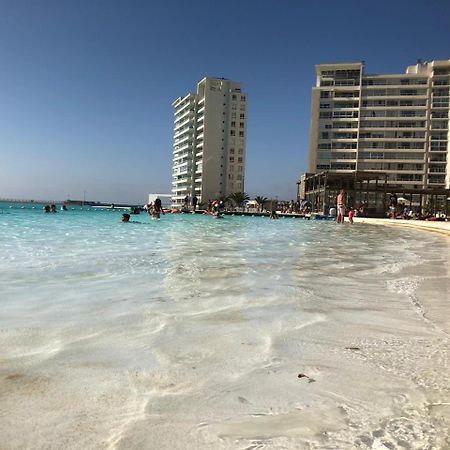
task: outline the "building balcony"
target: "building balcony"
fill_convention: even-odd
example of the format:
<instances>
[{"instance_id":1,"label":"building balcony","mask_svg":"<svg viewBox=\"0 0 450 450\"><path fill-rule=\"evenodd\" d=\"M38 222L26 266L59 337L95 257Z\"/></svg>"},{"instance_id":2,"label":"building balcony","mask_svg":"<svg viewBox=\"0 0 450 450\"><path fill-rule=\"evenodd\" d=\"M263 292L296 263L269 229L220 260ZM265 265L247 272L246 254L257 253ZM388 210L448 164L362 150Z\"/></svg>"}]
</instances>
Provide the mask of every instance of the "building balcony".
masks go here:
<instances>
[{"instance_id":1,"label":"building balcony","mask_svg":"<svg viewBox=\"0 0 450 450\"><path fill-rule=\"evenodd\" d=\"M397 152L407 154L415 153L416 154L424 154L424 148L400 148L402 147L397 148L367 147L368 148L362 147L360 147L359 151L364 152L382 152L386 153Z\"/></svg>"},{"instance_id":2,"label":"building balcony","mask_svg":"<svg viewBox=\"0 0 450 450\"><path fill-rule=\"evenodd\" d=\"M195 106L193 98L192 98L188 101L179 103L174 105L175 109L175 115L179 115L187 109L189 109L193 110Z\"/></svg>"},{"instance_id":3,"label":"building balcony","mask_svg":"<svg viewBox=\"0 0 450 450\"><path fill-rule=\"evenodd\" d=\"M321 139L318 141L323 141L327 142L331 140L331 141L346 142L357 142L359 138L355 137L333 137L329 139Z\"/></svg>"},{"instance_id":4,"label":"building balcony","mask_svg":"<svg viewBox=\"0 0 450 450\"><path fill-rule=\"evenodd\" d=\"M354 106L348 107L346 106L334 105L332 109L330 110L335 111L342 111L344 112L349 111L347 112L357 111L359 110L359 106Z\"/></svg>"},{"instance_id":5,"label":"building balcony","mask_svg":"<svg viewBox=\"0 0 450 450\"><path fill-rule=\"evenodd\" d=\"M185 143L193 139L193 135L190 133L188 134L187 134L182 137L175 140L175 143L180 146ZM192 144L192 142L189 143Z\"/></svg>"},{"instance_id":6,"label":"building balcony","mask_svg":"<svg viewBox=\"0 0 450 450\"><path fill-rule=\"evenodd\" d=\"M385 163L397 163L399 162L408 164L423 163L424 163L424 159L423 157L419 159L412 158L405 155L404 157L398 157L394 158L390 157L386 158L387 157L374 157L366 158L368 157L359 158L358 161L361 162L369 163L375 161L381 161Z\"/></svg>"},{"instance_id":7,"label":"building balcony","mask_svg":"<svg viewBox=\"0 0 450 450\"><path fill-rule=\"evenodd\" d=\"M424 132L426 129L426 127L394 127L372 126L361 126L360 129L362 131L383 131L392 132L407 131L411 131ZM400 139L400 137L396 137L396 139ZM420 138L423 139L425 138Z\"/></svg>"},{"instance_id":8,"label":"building balcony","mask_svg":"<svg viewBox=\"0 0 450 450\"><path fill-rule=\"evenodd\" d=\"M173 170L178 169L183 166L192 167L192 166L190 163L191 158L184 158L184 160L173 160L174 165L173 166Z\"/></svg>"},{"instance_id":9,"label":"building balcony","mask_svg":"<svg viewBox=\"0 0 450 450\"><path fill-rule=\"evenodd\" d=\"M427 100L428 96L425 92L425 94L415 94L409 95L397 93L388 94L388 93L384 94L380 94L368 95L363 93L362 95L362 99L364 100L383 99L390 99L388 100L397 99L405 99L423 100Z\"/></svg>"},{"instance_id":10,"label":"building balcony","mask_svg":"<svg viewBox=\"0 0 450 450\"><path fill-rule=\"evenodd\" d=\"M353 97L355 96L350 97L342 96L336 96L336 94L331 98L334 102L338 102L351 101L358 102L359 100L359 96ZM324 100L323 98L322 100Z\"/></svg>"},{"instance_id":11,"label":"building balcony","mask_svg":"<svg viewBox=\"0 0 450 450\"><path fill-rule=\"evenodd\" d=\"M174 176L177 175L181 175L189 173L192 171L192 164L191 164L187 162L183 162L173 166L173 170L172 172Z\"/></svg>"},{"instance_id":12,"label":"building balcony","mask_svg":"<svg viewBox=\"0 0 450 450\"><path fill-rule=\"evenodd\" d=\"M190 123L193 122L193 117L188 117L188 118L180 122L175 124L174 130L175 134L179 130L185 126L186 126Z\"/></svg>"},{"instance_id":13,"label":"building balcony","mask_svg":"<svg viewBox=\"0 0 450 450\"><path fill-rule=\"evenodd\" d=\"M189 136L193 136L193 132L194 130L193 126L190 126L190 127L180 130L174 134L174 139L180 139L185 136L187 135Z\"/></svg>"},{"instance_id":14,"label":"building balcony","mask_svg":"<svg viewBox=\"0 0 450 450\"><path fill-rule=\"evenodd\" d=\"M397 109L398 110L423 110L427 108L427 105L388 105L366 105L368 106L361 105L361 110L372 110L376 111L385 110L389 110L389 111ZM390 116L393 117L395 116Z\"/></svg>"},{"instance_id":15,"label":"building balcony","mask_svg":"<svg viewBox=\"0 0 450 450\"><path fill-rule=\"evenodd\" d=\"M186 189L185 192L183 194L175 195L174 195L170 198L172 198L172 201L183 200L184 200L184 199L186 195ZM173 189L172 192L175 192Z\"/></svg>"},{"instance_id":16,"label":"building balcony","mask_svg":"<svg viewBox=\"0 0 450 450\"><path fill-rule=\"evenodd\" d=\"M180 153L191 153L192 151L192 143L188 143L183 145L172 152L174 156L174 158L178 158L179 155L180 157Z\"/></svg>"},{"instance_id":17,"label":"building balcony","mask_svg":"<svg viewBox=\"0 0 450 450\"><path fill-rule=\"evenodd\" d=\"M192 142L188 141L187 142L180 145L179 143L174 144L176 147L173 152L173 154L175 154L183 151L192 148Z\"/></svg>"},{"instance_id":18,"label":"building balcony","mask_svg":"<svg viewBox=\"0 0 450 450\"><path fill-rule=\"evenodd\" d=\"M176 155L174 156L173 161L174 164L178 164L180 165L189 161L192 155L192 153L190 152L183 152L182 154Z\"/></svg>"},{"instance_id":19,"label":"building balcony","mask_svg":"<svg viewBox=\"0 0 450 450\"><path fill-rule=\"evenodd\" d=\"M183 178L179 178L177 179L172 181L172 184L176 185L179 184L187 183L191 181L192 179L193 178L189 175L185 175L181 177ZM180 176L180 175L181 174L177 175Z\"/></svg>"},{"instance_id":20,"label":"building balcony","mask_svg":"<svg viewBox=\"0 0 450 450\"><path fill-rule=\"evenodd\" d=\"M430 155L428 161L434 163L442 163L446 164L447 163L446 154L438 154L434 155Z\"/></svg>"},{"instance_id":21,"label":"building balcony","mask_svg":"<svg viewBox=\"0 0 450 450\"><path fill-rule=\"evenodd\" d=\"M359 139L362 141L372 141L376 142L387 141L397 141L399 140L407 142L411 142L424 141L426 140L425 136L408 137L400 135L394 136L383 136L385 137L377 136L368 136L360 135Z\"/></svg>"}]
</instances>

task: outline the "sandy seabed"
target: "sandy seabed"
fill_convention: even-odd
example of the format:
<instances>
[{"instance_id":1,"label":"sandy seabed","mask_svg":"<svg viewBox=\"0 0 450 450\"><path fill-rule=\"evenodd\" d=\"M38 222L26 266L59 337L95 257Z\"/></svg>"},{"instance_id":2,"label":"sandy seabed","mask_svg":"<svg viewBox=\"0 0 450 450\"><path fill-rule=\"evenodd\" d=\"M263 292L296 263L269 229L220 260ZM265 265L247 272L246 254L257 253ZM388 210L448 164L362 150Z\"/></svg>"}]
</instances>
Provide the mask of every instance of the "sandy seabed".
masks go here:
<instances>
[{"instance_id":1,"label":"sandy seabed","mask_svg":"<svg viewBox=\"0 0 450 450\"><path fill-rule=\"evenodd\" d=\"M69 262L40 255L31 266L20 265L8 272L9 282L2 289L3 311L0 326L0 449L236 449L245 450L270 449L450 449L450 280L449 269L450 241L445 237L413 230L390 229L367 225L303 224L301 239L294 221L276 224L266 224L261 236L254 228L252 246L243 230L223 237L224 245L207 227L195 243L190 235L173 234L176 256L137 246L124 258L133 236L127 236L118 254L105 239L105 255L91 263L94 253L85 256L75 270ZM150 270L152 280L143 281ZM143 241L137 230L136 242Z\"/></svg>"}]
</instances>

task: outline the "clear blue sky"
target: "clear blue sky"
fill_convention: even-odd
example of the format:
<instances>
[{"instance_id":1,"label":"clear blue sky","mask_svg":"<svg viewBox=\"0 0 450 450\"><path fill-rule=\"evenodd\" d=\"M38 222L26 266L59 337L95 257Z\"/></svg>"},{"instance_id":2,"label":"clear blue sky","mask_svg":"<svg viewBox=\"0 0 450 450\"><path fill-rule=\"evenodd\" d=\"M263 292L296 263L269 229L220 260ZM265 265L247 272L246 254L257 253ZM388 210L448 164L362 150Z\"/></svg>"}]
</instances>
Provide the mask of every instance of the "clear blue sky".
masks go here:
<instances>
[{"instance_id":1,"label":"clear blue sky","mask_svg":"<svg viewBox=\"0 0 450 450\"><path fill-rule=\"evenodd\" d=\"M450 58L450 0L445 0L311 1L292 0L190 1L155 2L150 0L114 1L85 0L67 1L0 0L0 196L55 199L87 197L94 200L144 202L148 192L170 192L173 125L172 100L193 90L203 76L218 76L240 81L249 96L246 190L250 195L276 196L287 199L294 198L298 176L307 168L310 115L310 95L315 76L314 65L319 63L366 60L366 71L374 73L401 73L419 58L426 60Z\"/></svg>"}]
</instances>

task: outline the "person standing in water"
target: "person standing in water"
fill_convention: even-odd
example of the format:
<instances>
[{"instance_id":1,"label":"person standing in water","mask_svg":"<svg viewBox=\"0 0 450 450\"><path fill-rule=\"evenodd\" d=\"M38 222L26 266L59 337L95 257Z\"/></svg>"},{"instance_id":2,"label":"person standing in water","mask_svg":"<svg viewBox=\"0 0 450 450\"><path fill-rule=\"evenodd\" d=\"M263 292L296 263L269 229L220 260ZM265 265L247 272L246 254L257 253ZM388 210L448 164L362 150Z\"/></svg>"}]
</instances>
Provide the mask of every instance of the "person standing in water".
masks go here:
<instances>
[{"instance_id":1,"label":"person standing in water","mask_svg":"<svg viewBox=\"0 0 450 450\"><path fill-rule=\"evenodd\" d=\"M162 203L160 198L158 197L157 197L154 202L152 216L152 218L157 219L159 219L162 211Z\"/></svg>"},{"instance_id":2,"label":"person standing in water","mask_svg":"<svg viewBox=\"0 0 450 450\"><path fill-rule=\"evenodd\" d=\"M193 199L192 197L192 201L193 211L195 211L197 209L198 199L196 195L194 193Z\"/></svg>"},{"instance_id":3,"label":"person standing in water","mask_svg":"<svg viewBox=\"0 0 450 450\"><path fill-rule=\"evenodd\" d=\"M345 206L346 196L345 190L342 189L338 195L336 200L337 206L337 223L344 223L345 210Z\"/></svg>"}]
</instances>

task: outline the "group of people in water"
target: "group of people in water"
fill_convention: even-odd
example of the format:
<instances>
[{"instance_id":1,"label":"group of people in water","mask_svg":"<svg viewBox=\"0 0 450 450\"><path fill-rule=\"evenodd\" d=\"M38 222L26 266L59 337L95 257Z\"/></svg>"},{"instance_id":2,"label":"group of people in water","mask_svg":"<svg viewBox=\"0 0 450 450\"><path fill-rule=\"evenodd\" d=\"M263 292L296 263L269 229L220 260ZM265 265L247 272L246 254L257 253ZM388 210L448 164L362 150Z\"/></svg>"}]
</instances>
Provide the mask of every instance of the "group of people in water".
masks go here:
<instances>
[{"instance_id":1,"label":"group of people in water","mask_svg":"<svg viewBox=\"0 0 450 450\"><path fill-rule=\"evenodd\" d=\"M45 205L43 208L44 213L56 213L57 211L55 203L50 205ZM61 208L61 210L67 210L67 207L64 205L62 205Z\"/></svg>"}]
</instances>

